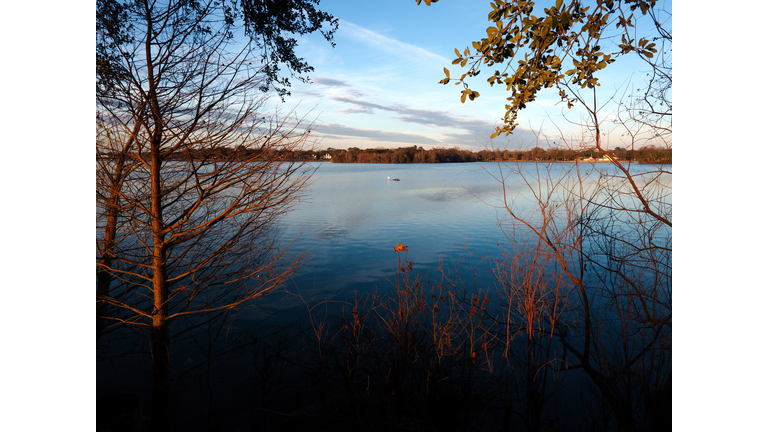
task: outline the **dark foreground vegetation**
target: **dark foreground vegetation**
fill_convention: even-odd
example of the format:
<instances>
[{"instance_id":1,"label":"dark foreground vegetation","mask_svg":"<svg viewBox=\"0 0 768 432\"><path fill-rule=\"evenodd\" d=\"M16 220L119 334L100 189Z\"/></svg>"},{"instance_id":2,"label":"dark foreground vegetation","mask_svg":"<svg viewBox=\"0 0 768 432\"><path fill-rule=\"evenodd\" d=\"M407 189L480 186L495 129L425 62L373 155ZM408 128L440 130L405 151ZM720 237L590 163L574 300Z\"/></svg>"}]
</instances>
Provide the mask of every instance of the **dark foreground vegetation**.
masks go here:
<instances>
[{"instance_id":1,"label":"dark foreground vegetation","mask_svg":"<svg viewBox=\"0 0 768 432\"><path fill-rule=\"evenodd\" d=\"M407 258L407 246L398 245L393 286L383 292L358 296L328 313L328 304L308 305L308 315L286 326L249 325L221 317L176 343L171 415L176 430L193 431L233 430L266 431L659 431L672 430L671 333L663 324L650 331L624 317L624 331L612 331L610 321L620 316L610 303L585 307L571 302L578 296L563 273L557 272L542 248L525 254L512 252L490 264L498 276L498 285L480 289L470 287L441 269L436 280L426 280ZM119 354L119 346L100 345L99 367L103 375L98 402L98 430L144 431L149 422L149 387L141 389L141 357L150 356L146 344L125 334L110 341L134 342L130 353ZM647 293L634 292L645 301L664 301ZM590 310L604 315L589 322ZM603 329L590 337L590 329Z\"/></svg>"}]
</instances>

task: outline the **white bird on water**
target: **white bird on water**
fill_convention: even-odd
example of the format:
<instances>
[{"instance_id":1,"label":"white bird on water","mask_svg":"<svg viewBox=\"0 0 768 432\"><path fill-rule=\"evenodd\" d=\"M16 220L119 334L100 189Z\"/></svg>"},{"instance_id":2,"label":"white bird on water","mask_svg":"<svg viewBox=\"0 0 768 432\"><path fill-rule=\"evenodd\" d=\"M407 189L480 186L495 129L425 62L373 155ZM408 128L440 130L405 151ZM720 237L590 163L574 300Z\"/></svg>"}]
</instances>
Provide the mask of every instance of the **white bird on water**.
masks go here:
<instances>
[{"instance_id":1,"label":"white bird on water","mask_svg":"<svg viewBox=\"0 0 768 432\"><path fill-rule=\"evenodd\" d=\"M391 179L388 175L388 178L387 176L389 182Z\"/></svg>"}]
</instances>

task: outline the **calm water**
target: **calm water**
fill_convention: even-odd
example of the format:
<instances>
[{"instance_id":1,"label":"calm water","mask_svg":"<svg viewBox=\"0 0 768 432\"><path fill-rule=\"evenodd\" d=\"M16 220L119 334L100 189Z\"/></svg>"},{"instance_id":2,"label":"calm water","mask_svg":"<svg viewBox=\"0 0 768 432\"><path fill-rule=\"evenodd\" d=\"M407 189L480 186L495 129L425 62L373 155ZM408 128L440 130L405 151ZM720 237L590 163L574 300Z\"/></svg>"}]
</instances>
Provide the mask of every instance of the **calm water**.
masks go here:
<instances>
[{"instance_id":1,"label":"calm water","mask_svg":"<svg viewBox=\"0 0 768 432\"><path fill-rule=\"evenodd\" d=\"M392 281L397 265L397 256L393 250L397 242L409 246L408 259L430 279L439 278L438 265L457 270L464 284L486 289L494 286L487 263L482 257L497 257L506 240L499 227L499 220L508 219L508 214L493 207L502 204L503 193L498 163L430 164L347 164L313 163L317 169L304 201L300 203L283 219L286 241L294 240L288 248L296 254L306 250L310 254L288 288L292 292L299 292L310 303L328 299L347 300L356 293L385 292L392 289ZM517 211L532 212L532 192L510 168L502 165L502 174L506 176L506 195ZM573 168L573 164L528 164L510 165L522 169L529 179L546 178L544 170L549 169L551 176L560 177ZM276 294L260 301L257 307L272 312L292 308L307 309L297 297ZM589 179L597 175L592 165L580 164L581 171ZM609 169L608 164L596 165L601 170ZM388 181L386 177L398 178L402 181Z\"/></svg>"},{"instance_id":2,"label":"calm water","mask_svg":"<svg viewBox=\"0 0 768 432\"><path fill-rule=\"evenodd\" d=\"M213 324L214 332L204 326L173 340L174 368L179 377L175 384L189 407L197 406L194 397L204 398L204 392L183 390L200 384L198 365L210 361L205 346L218 348L231 338L257 331L259 338L269 338L272 331L306 317L307 308L321 304L311 312L316 319L332 318L336 309L358 294L391 293L398 260L394 248L398 242L408 246L408 259L413 261L414 271L423 273L426 280L440 281L440 264L454 281L458 277L465 288L492 292L496 283L493 277L494 264L483 257L496 259L509 243L499 225L510 228L508 212L493 207L502 205L505 192L511 207L527 219L537 221L535 196L553 188L558 194L562 189L547 184L547 179L562 180L564 185L577 180L573 164L518 164L506 166L490 163L389 165L385 164L347 164L313 163L310 168L317 168L304 199L282 219L283 240L292 254L307 253L304 263L283 292L277 292L258 299L249 307L239 311L235 322L224 327ZM98 391L104 394L131 391L141 395L146 405L150 399L151 378L147 339L140 333L121 331L102 338L97 371ZM216 387L224 388L234 407L250 397L243 392L242 374L248 374L252 366L250 357L232 357L221 355L213 366ZM588 187L601 177L596 169L611 172L611 166L579 164L582 185ZM181 321L172 331L187 330ZM505 190L497 179L505 177ZM402 181L387 181L388 176ZM254 349L269 345L257 344Z\"/></svg>"}]
</instances>

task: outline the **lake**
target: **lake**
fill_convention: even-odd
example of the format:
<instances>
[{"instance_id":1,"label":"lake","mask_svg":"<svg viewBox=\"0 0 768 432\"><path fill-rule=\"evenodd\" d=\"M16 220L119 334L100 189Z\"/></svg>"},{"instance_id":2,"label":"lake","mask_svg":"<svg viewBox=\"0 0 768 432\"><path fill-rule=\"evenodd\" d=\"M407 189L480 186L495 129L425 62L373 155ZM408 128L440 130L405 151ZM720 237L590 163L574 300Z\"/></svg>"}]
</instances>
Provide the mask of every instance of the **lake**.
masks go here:
<instances>
[{"instance_id":1,"label":"lake","mask_svg":"<svg viewBox=\"0 0 768 432\"><path fill-rule=\"evenodd\" d=\"M303 263L283 290L258 298L222 321L215 320L196 328L194 318L180 319L171 330L182 336L172 340L175 398L181 430L194 430L206 416L230 424L227 430L250 425L253 430L264 420L280 424L285 414L315 401L325 389L314 381L317 349L336 337L338 309L360 295L393 293L398 257L393 248L400 243L408 247L407 258L424 280L446 284L445 277L471 293L481 291L477 302L487 294L488 315L524 323L523 314L501 315L495 307L520 309L530 292L543 304L557 305L558 323L568 323L567 341L578 347L585 329L580 297L567 277L535 279L528 289L516 278L514 290L500 290L494 275L502 253L536 238L517 227L513 242L507 236L513 233L508 210L502 207L505 196L510 209L535 226L546 216L561 228L568 213L562 204L572 186L595 202L634 205L626 187L604 188L597 186L618 172L611 164L535 163L506 164L488 163L424 164L338 164L318 162L307 164L315 172L302 200L280 220L283 247L294 256L304 254ZM598 232L594 246L586 232L580 244L593 263L583 278L589 292L592 339L590 347L616 361L609 367L623 367L622 358L635 358L638 349L653 337L657 348L632 367L636 376L647 377L661 389L671 373L671 328L647 326L643 314L620 320L612 319L627 311L637 314L646 299L653 302L652 318L671 319L671 267L671 229L638 213L609 211L595 204L588 226ZM127 393L139 395L146 410L151 396L151 358L145 334L120 328L100 340L97 353L97 393L101 395ZM566 362L560 338L545 331L536 334L536 361L552 363L544 418L557 418L571 430L585 430L599 403L590 378L578 369L563 374L556 360ZM509 361L515 363L513 368L497 368L477 380L478 388L489 388L486 401L499 402L498 394L515 394L510 400L525 401L525 387L507 382L524 383L525 363L516 353L527 353L524 333L513 332ZM671 166L651 184L636 176L635 181L671 220ZM633 277L629 286L602 268L610 264L601 248L610 246L620 259L621 273ZM527 268L545 276L554 261L550 256ZM631 165L632 174L659 170L656 166ZM625 242L599 241L609 232L618 233ZM611 308L617 298L630 300L616 312ZM543 308L537 322L547 325L549 309ZM502 349L488 351L500 366ZM503 335L505 330L487 319L485 323ZM539 199L550 201L545 213L537 205ZM387 359L373 355L369 367ZM322 351L335 359L329 344ZM306 322L308 308L312 310L313 322ZM457 315L471 320L471 310ZM642 389L636 380L626 388ZM315 326L325 318L330 326ZM385 379L372 373L372 380ZM634 219L625 225L624 216ZM642 255L649 249L656 255ZM555 289L550 285L566 281Z\"/></svg>"},{"instance_id":2,"label":"lake","mask_svg":"<svg viewBox=\"0 0 768 432\"><path fill-rule=\"evenodd\" d=\"M349 300L357 293L387 292L392 289L398 259L393 247L399 242L408 247L408 260L412 260L414 269L424 272L426 279L440 278L439 265L455 280L457 274L466 286L486 289L494 286L491 270L496 268L482 257L497 258L508 242L498 225L501 219L509 229L509 213L493 207L503 205L504 190L498 179L506 177L506 195L517 211L536 219L533 193L516 171L520 170L529 181L548 178L575 180L574 163L547 164L539 163L503 164L489 163L421 164L335 164L327 162L315 162L308 165L316 170L304 199L282 219L285 242L293 241L288 247L294 253L308 252L303 265L290 281L288 292L301 294L305 301L312 304L324 300ZM306 311L306 306L298 297L276 293L256 303L261 312L251 312L251 317L292 309L298 314ZM594 182L599 176L598 171L616 171L610 164L578 164L585 183Z\"/></svg>"}]
</instances>

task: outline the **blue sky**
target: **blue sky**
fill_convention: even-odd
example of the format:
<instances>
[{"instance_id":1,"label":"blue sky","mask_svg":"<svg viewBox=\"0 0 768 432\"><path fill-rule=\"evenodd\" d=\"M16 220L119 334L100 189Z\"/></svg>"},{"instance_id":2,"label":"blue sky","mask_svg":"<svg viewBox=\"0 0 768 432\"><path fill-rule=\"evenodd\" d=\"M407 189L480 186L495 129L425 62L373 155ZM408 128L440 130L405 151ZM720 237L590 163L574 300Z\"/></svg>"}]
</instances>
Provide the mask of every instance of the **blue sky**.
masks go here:
<instances>
[{"instance_id":1,"label":"blue sky","mask_svg":"<svg viewBox=\"0 0 768 432\"><path fill-rule=\"evenodd\" d=\"M476 150L489 146L504 148L529 148L538 145L545 148L560 138L560 130L569 139L581 136L580 129L569 122L581 120L579 110L566 110L555 91L544 92L518 118L519 128L512 136L488 140L504 113L506 92L502 86L491 87L484 81L492 71L487 69L469 82L472 89L480 92L480 97L462 104L459 99L461 86L437 84L444 77L443 68L448 67L453 78L461 75L463 69L450 63L455 57L454 48L463 49L485 36L490 8L488 0L443 0L429 7L424 4L417 6L414 0L367 1L321 0L320 9L334 15L340 22L334 49L319 34L299 38L298 54L315 68L312 84L305 84L293 79L292 96L285 99L288 107L298 106L297 112L317 119L316 133L323 137L320 148L424 146L428 147L455 147ZM626 55L598 76L604 81L598 97L607 101L618 91L631 87L628 77L639 84L647 66ZM622 146L620 133L612 133L608 140L609 147ZM616 107L609 104L602 113L609 121ZM547 7L554 2L539 2L539 8Z\"/></svg>"}]
</instances>

